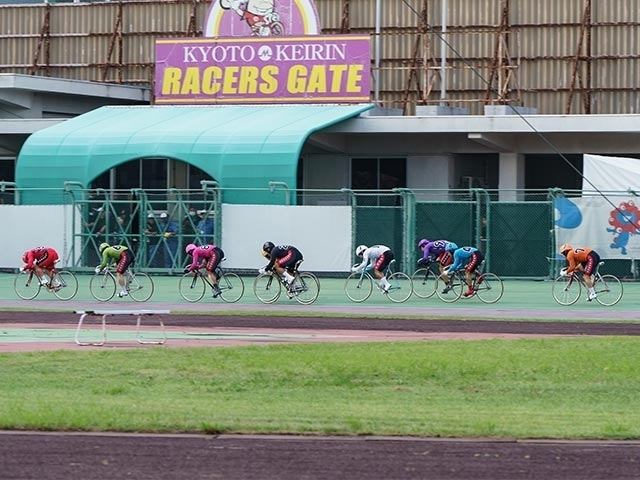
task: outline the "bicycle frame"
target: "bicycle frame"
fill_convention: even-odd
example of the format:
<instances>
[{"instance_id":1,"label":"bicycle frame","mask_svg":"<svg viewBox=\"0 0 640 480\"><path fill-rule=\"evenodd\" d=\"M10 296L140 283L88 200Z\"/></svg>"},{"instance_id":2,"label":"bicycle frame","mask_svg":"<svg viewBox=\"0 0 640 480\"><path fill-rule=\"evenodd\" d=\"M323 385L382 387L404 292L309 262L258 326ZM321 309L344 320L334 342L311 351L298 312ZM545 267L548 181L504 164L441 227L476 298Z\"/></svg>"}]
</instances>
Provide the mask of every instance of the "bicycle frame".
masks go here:
<instances>
[{"instance_id":1,"label":"bicycle frame","mask_svg":"<svg viewBox=\"0 0 640 480\"><path fill-rule=\"evenodd\" d=\"M190 302L197 302L203 298L207 289L207 284L211 290L214 290L214 285L209 278L207 271L203 266L194 271L185 273L180 280L178 286L179 293L182 298ZM244 283L240 276L232 272L226 272L219 264L215 269L214 274L218 280L218 286L221 292L215 294L214 298L220 297L224 301L228 303L235 303L244 295Z\"/></svg>"},{"instance_id":2,"label":"bicycle frame","mask_svg":"<svg viewBox=\"0 0 640 480\"><path fill-rule=\"evenodd\" d=\"M283 288L290 299L295 299L298 303L306 305L313 303L319 297L320 285L318 279L310 272L303 272L299 270L299 262L294 269L292 274L294 278L290 284L286 284L275 270L270 270L259 275L255 278L253 288L255 296L263 303L268 304L275 303L281 295Z\"/></svg>"},{"instance_id":3,"label":"bicycle frame","mask_svg":"<svg viewBox=\"0 0 640 480\"><path fill-rule=\"evenodd\" d=\"M370 265L359 273L352 273L347 279L345 285L345 293L350 300L358 303L367 300L370 296L373 290L374 282L379 290L390 300L395 303L401 303L407 300L413 293L413 286L411 278L402 272L394 272L393 267L395 263L395 258L386 267L384 273L389 283L388 290L383 291L379 285L378 279L371 272L374 266Z\"/></svg>"},{"instance_id":4,"label":"bicycle frame","mask_svg":"<svg viewBox=\"0 0 640 480\"><path fill-rule=\"evenodd\" d=\"M565 306L572 305L578 301L581 295L582 288L587 288L583 272L577 271L565 276L558 276L553 282L552 291L552 295L555 301L560 304ZM621 300L623 293L623 287L621 282L616 276L609 274L602 275L598 269L605 262L600 262L592 274L594 291L596 292L596 302L605 306L613 306Z\"/></svg>"}]
</instances>

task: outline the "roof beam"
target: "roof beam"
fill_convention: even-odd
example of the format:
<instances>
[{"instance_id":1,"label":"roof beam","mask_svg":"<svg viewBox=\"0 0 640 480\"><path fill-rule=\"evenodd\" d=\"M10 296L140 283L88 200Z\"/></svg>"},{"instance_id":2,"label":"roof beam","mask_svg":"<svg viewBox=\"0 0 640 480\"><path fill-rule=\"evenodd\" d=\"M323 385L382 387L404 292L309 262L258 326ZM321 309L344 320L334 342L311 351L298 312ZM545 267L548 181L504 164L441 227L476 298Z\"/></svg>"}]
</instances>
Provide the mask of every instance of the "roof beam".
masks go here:
<instances>
[{"instance_id":1,"label":"roof beam","mask_svg":"<svg viewBox=\"0 0 640 480\"><path fill-rule=\"evenodd\" d=\"M478 133L469 133L467 136L468 139L482 145L494 150L501 152L508 152L513 150L511 146L509 141L501 135Z\"/></svg>"}]
</instances>

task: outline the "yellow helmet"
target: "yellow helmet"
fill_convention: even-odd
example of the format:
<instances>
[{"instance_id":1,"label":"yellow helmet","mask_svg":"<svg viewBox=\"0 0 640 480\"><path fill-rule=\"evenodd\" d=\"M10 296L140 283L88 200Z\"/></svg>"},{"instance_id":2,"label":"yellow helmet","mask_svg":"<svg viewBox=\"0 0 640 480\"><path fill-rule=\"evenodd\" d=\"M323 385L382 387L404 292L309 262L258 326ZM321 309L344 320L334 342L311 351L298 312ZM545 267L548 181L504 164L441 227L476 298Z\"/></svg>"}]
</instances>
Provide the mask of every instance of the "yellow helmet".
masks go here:
<instances>
[{"instance_id":1,"label":"yellow helmet","mask_svg":"<svg viewBox=\"0 0 640 480\"><path fill-rule=\"evenodd\" d=\"M562 255L566 255L570 250L573 250L573 247L569 244L566 243L561 245L560 250L559 250Z\"/></svg>"},{"instance_id":2,"label":"yellow helmet","mask_svg":"<svg viewBox=\"0 0 640 480\"><path fill-rule=\"evenodd\" d=\"M100 244L99 248L99 252L102 253L103 253L104 250L110 246L108 243L104 242Z\"/></svg>"}]
</instances>

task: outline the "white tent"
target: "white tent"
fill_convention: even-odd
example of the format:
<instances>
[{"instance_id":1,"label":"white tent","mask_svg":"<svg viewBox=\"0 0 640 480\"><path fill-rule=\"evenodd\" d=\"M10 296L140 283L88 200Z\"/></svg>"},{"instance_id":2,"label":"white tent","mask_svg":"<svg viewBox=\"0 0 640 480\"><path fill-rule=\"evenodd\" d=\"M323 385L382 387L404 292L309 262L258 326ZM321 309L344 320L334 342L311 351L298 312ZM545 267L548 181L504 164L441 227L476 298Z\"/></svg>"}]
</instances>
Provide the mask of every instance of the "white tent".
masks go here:
<instances>
[{"instance_id":1,"label":"white tent","mask_svg":"<svg viewBox=\"0 0 640 480\"><path fill-rule=\"evenodd\" d=\"M582 188L583 192L587 191L598 190L602 192L628 192L635 191L640 195L640 159L621 157L613 157L585 154L583 156L583 181Z\"/></svg>"}]
</instances>

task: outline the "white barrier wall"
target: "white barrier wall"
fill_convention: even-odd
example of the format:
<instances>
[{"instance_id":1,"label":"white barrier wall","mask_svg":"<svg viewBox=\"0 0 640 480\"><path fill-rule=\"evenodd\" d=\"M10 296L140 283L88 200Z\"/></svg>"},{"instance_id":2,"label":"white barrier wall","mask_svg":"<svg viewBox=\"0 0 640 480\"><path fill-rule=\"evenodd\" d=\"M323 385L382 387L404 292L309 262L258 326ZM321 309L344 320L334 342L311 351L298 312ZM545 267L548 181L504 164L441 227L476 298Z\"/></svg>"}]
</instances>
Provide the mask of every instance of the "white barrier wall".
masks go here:
<instances>
[{"instance_id":1,"label":"white barrier wall","mask_svg":"<svg viewBox=\"0 0 640 480\"><path fill-rule=\"evenodd\" d=\"M3 227L2 238L2 248L0 248L0 268L18 268L23 265L21 258L25 251L38 246L46 246L55 248L60 256L59 266L63 267L73 263L70 259L72 247L70 242L72 231L72 206L68 205L18 206L12 205L0 205L0 223ZM80 250L79 241L75 249ZM80 219L76 228L80 228Z\"/></svg>"},{"instance_id":2,"label":"white barrier wall","mask_svg":"<svg viewBox=\"0 0 640 480\"><path fill-rule=\"evenodd\" d=\"M261 247L268 239L276 244L292 244L300 249L305 259L301 269L318 272L347 272L356 259L352 250L352 211L350 206L268 206L223 204L222 209L222 247L226 255L225 267L236 269L257 269L267 264L267 260L261 256ZM54 247L61 255L60 267L74 264L70 255L80 256L80 240L76 241L74 250L71 243L72 233L72 205L24 206L0 205L0 221L4 228L0 253L0 268L17 268L22 265L21 257L25 250L41 245ZM80 219L76 218L76 232L80 232Z\"/></svg>"},{"instance_id":3,"label":"white barrier wall","mask_svg":"<svg viewBox=\"0 0 640 480\"><path fill-rule=\"evenodd\" d=\"M347 271L356 260L352 250L352 210L350 206L264 206L223 204L222 209L222 245L226 258L225 265L230 268L259 268L268 262L261 255L261 247L265 241L271 241L277 244L292 244L301 250L305 259L300 269L318 272L326 271L330 272Z\"/></svg>"}]
</instances>

